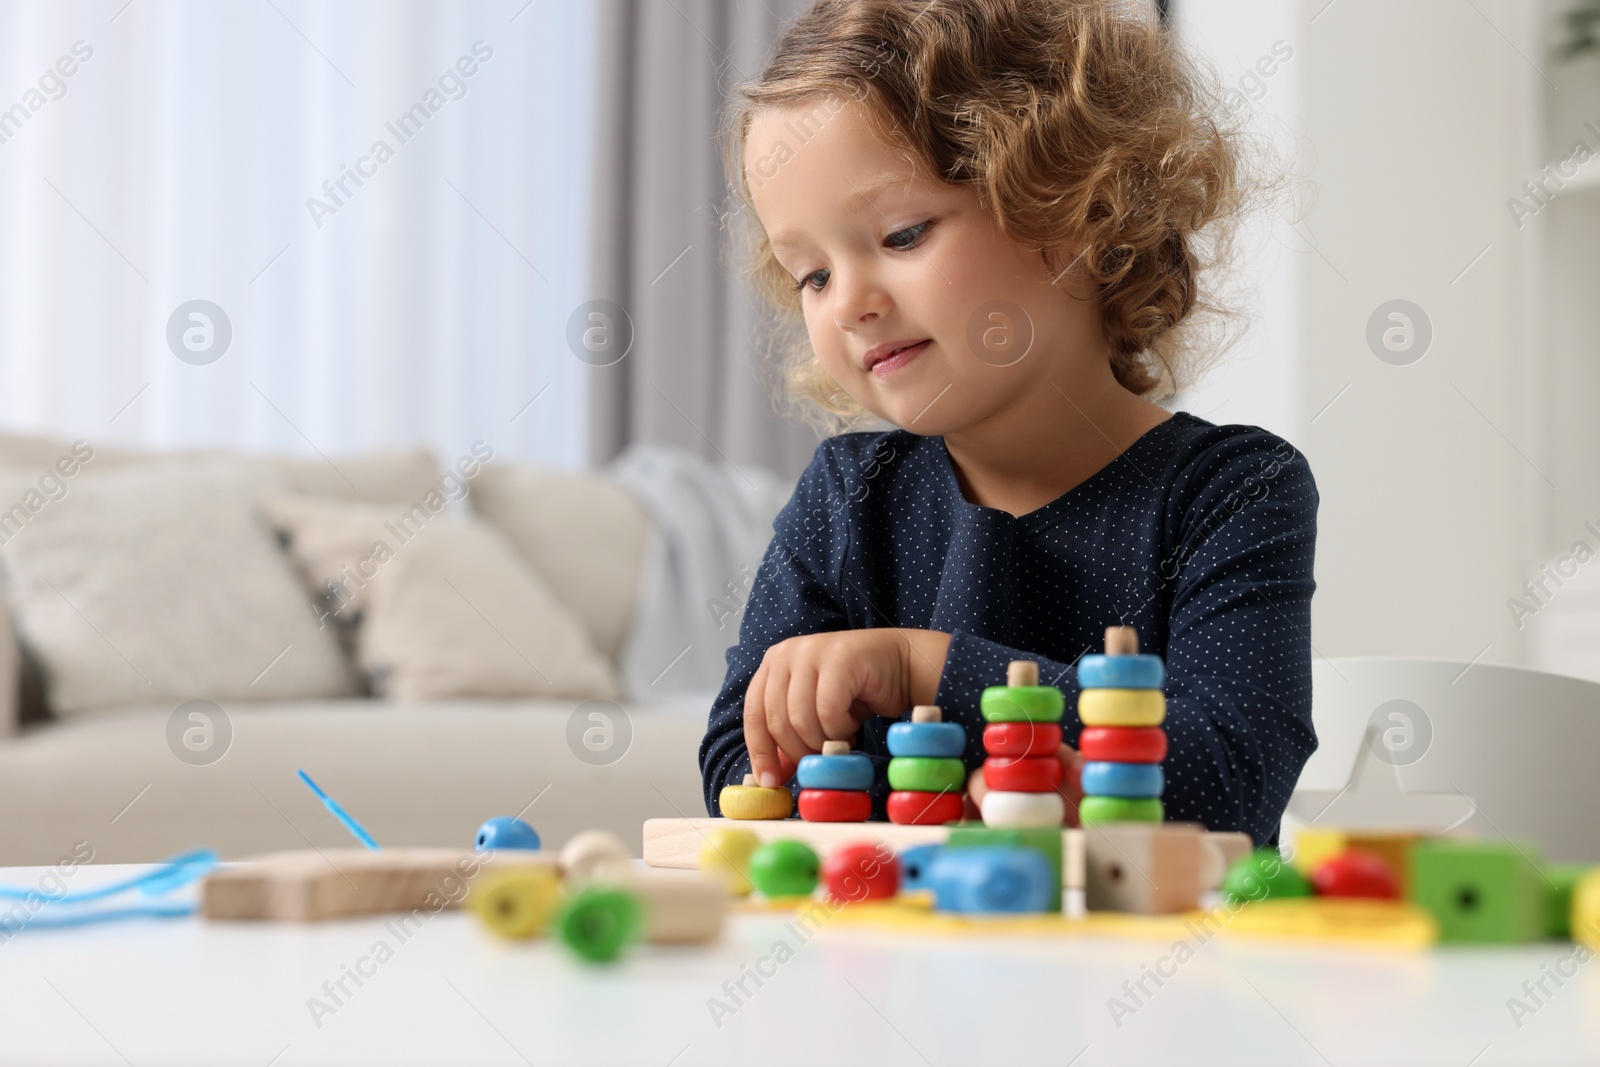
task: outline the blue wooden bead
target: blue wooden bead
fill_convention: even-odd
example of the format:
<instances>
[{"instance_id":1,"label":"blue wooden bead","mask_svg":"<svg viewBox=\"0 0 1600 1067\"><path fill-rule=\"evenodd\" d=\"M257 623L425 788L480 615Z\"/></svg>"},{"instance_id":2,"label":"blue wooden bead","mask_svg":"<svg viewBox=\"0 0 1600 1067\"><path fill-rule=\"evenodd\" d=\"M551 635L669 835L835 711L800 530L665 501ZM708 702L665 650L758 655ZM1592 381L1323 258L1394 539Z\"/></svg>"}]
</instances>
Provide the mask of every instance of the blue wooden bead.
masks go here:
<instances>
[{"instance_id":1,"label":"blue wooden bead","mask_svg":"<svg viewBox=\"0 0 1600 1067\"><path fill-rule=\"evenodd\" d=\"M475 851L484 851L504 849L523 850L539 850L542 844L538 833L527 823L517 818L501 816L490 819L480 826L474 842Z\"/></svg>"},{"instance_id":2,"label":"blue wooden bead","mask_svg":"<svg viewBox=\"0 0 1600 1067\"><path fill-rule=\"evenodd\" d=\"M932 888L929 876L933 862L944 846L935 844L917 846L901 851L897 857L900 868L902 889L911 890L926 890Z\"/></svg>"},{"instance_id":3,"label":"blue wooden bead","mask_svg":"<svg viewBox=\"0 0 1600 1067\"><path fill-rule=\"evenodd\" d=\"M1048 862L1037 850L1021 847L983 846L968 848L944 848L932 860L928 878L935 893L937 910L968 913L1035 913L1061 910L1060 896L1052 900L1052 880Z\"/></svg>"},{"instance_id":4,"label":"blue wooden bead","mask_svg":"<svg viewBox=\"0 0 1600 1067\"><path fill-rule=\"evenodd\" d=\"M892 757L956 758L963 755L966 745L966 732L962 724L947 722L901 722L890 725L887 732L887 745Z\"/></svg>"},{"instance_id":5,"label":"blue wooden bead","mask_svg":"<svg viewBox=\"0 0 1600 1067\"><path fill-rule=\"evenodd\" d=\"M1120 655L1087 654L1081 657L1077 669L1079 689L1106 688L1133 689L1157 689L1163 686L1165 679L1164 663L1161 657L1148 654Z\"/></svg>"},{"instance_id":6,"label":"blue wooden bead","mask_svg":"<svg viewBox=\"0 0 1600 1067\"><path fill-rule=\"evenodd\" d=\"M1087 761L1082 765L1081 786L1084 795L1138 798L1161 797L1164 787L1164 773L1161 764Z\"/></svg>"},{"instance_id":7,"label":"blue wooden bead","mask_svg":"<svg viewBox=\"0 0 1600 1067\"><path fill-rule=\"evenodd\" d=\"M803 790L823 790L868 791L873 785L874 774L872 760L863 754L852 753L841 755L806 755L800 759L797 770L798 783Z\"/></svg>"}]
</instances>

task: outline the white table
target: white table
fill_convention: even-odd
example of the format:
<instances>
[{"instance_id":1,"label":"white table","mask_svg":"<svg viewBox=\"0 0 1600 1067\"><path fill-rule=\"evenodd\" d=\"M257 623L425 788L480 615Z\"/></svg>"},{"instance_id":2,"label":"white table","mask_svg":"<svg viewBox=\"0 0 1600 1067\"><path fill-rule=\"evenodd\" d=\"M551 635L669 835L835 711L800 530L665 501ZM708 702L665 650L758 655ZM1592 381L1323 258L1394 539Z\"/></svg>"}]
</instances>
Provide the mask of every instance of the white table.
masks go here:
<instances>
[{"instance_id":1,"label":"white table","mask_svg":"<svg viewBox=\"0 0 1600 1067\"><path fill-rule=\"evenodd\" d=\"M404 942L383 918L312 925L209 924L197 918L142 921L64 930L25 930L0 946L0 1063L177 1065L440 1064L809 1064L1055 1065L1132 1064L1555 1064L1600 1062L1600 966L1585 964L1517 1027L1506 1001L1574 951L1571 945L1419 952L1308 948L1212 940L1182 965L1117 1026L1107 1002L1159 961L1172 946L1145 940L926 939L836 925L801 943L778 916L735 914L720 944L698 948L639 948L613 968L588 967L550 941L514 945L491 937L469 914L444 912L423 922ZM714 1023L708 1001L753 966L781 940L794 952L731 1014ZM381 943L393 954L361 965L369 974L338 1005L323 991ZM72 888L127 875L139 868L97 865L79 870ZM35 885L39 869L0 869L7 885ZM321 997L333 1011L314 1021L311 997Z\"/></svg>"}]
</instances>

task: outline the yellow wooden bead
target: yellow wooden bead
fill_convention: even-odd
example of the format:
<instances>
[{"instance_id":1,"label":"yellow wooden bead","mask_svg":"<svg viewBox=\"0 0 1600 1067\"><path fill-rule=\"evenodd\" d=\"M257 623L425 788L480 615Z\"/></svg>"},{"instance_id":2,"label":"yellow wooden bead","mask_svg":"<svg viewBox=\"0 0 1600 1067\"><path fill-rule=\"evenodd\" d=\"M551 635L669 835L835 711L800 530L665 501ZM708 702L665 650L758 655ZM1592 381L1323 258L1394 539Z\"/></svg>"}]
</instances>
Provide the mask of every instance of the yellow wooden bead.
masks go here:
<instances>
[{"instance_id":1,"label":"yellow wooden bead","mask_svg":"<svg viewBox=\"0 0 1600 1067\"><path fill-rule=\"evenodd\" d=\"M730 893L740 896L748 895L753 889L747 875L749 857L760 844L760 839L752 831L737 829L716 829L708 832L699 854L699 866L701 870L722 880L728 887Z\"/></svg>"},{"instance_id":2,"label":"yellow wooden bead","mask_svg":"<svg viewBox=\"0 0 1600 1067\"><path fill-rule=\"evenodd\" d=\"M774 820L789 818L793 809L793 797L787 788L766 788L753 784L753 776L747 774L744 785L726 785L719 795L719 809L725 818L736 819Z\"/></svg>"},{"instance_id":3,"label":"yellow wooden bead","mask_svg":"<svg viewBox=\"0 0 1600 1067\"><path fill-rule=\"evenodd\" d=\"M1600 867L1581 877L1572 895L1570 922L1572 938L1592 948L1600 949Z\"/></svg>"},{"instance_id":4,"label":"yellow wooden bead","mask_svg":"<svg viewBox=\"0 0 1600 1067\"><path fill-rule=\"evenodd\" d=\"M551 865L489 872L483 885L476 888L471 895L471 903L483 923L496 933L509 938L528 938L540 933L548 926L561 901L561 877L555 867Z\"/></svg>"},{"instance_id":5,"label":"yellow wooden bead","mask_svg":"<svg viewBox=\"0 0 1600 1067\"><path fill-rule=\"evenodd\" d=\"M1160 725L1165 720L1166 706L1164 693L1157 689L1120 689L1100 688L1080 690L1078 707L1079 720L1086 726L1143 727Z\"/></svg>"}]
</instances>

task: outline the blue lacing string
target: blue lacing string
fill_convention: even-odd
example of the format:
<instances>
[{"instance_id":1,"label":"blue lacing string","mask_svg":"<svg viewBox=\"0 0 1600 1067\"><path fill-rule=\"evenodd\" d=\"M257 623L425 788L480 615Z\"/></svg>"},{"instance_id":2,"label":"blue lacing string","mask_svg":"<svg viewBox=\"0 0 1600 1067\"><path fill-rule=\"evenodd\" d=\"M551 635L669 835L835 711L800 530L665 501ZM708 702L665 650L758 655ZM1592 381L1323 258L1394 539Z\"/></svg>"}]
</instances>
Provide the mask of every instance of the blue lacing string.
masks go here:
<instances>
[{"instance_id":1,"label":"blue lacing string","mask_svg":"<svg viewBox=\"0 0 1600 1067\"><path fill-rule=\"evenodd\" d=\"M154 869L124 880L79 891L54 894L37 887L0 886L0 900L10 900L39 907L39 914L19 915L16 907L0 914L0 939L29 928L48 928L74 926L97 922L142 917L164 918L192 914L198 906L193 902L163 902L107 908L81 908L75 907L134 891L145 897L161 896L190 884L203 877L216 867L219 858L213 849L197 849L172 858Z\"/></svg>"}]
</instances>

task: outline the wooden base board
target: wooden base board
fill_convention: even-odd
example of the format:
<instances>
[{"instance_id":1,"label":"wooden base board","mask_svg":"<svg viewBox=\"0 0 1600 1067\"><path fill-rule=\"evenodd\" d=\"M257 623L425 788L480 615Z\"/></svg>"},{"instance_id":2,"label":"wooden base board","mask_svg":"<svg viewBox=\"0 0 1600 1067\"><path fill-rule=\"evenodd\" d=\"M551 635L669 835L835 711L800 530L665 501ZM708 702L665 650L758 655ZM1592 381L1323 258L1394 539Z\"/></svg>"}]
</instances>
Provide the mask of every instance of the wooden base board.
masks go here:
<instances>
[{"instance_id":1,"label":"wooden base board","mask_svg":"<svg viewBox=\"0 0 1600 1067\"><path fill-rule=\"evenodd\" d=\"M554 853L504 850L489 854L457 849L421 848L387 848L378 850L352 849L300 850L273 853L229 865L209 874L201 886L201 913L208 919L245 919L287 921L312 921L351 916L425 910L433 912L458 906L466 896L470 882L484 867L502 868L519 865L557 865Z\"/></svg>"}]
</instances>

